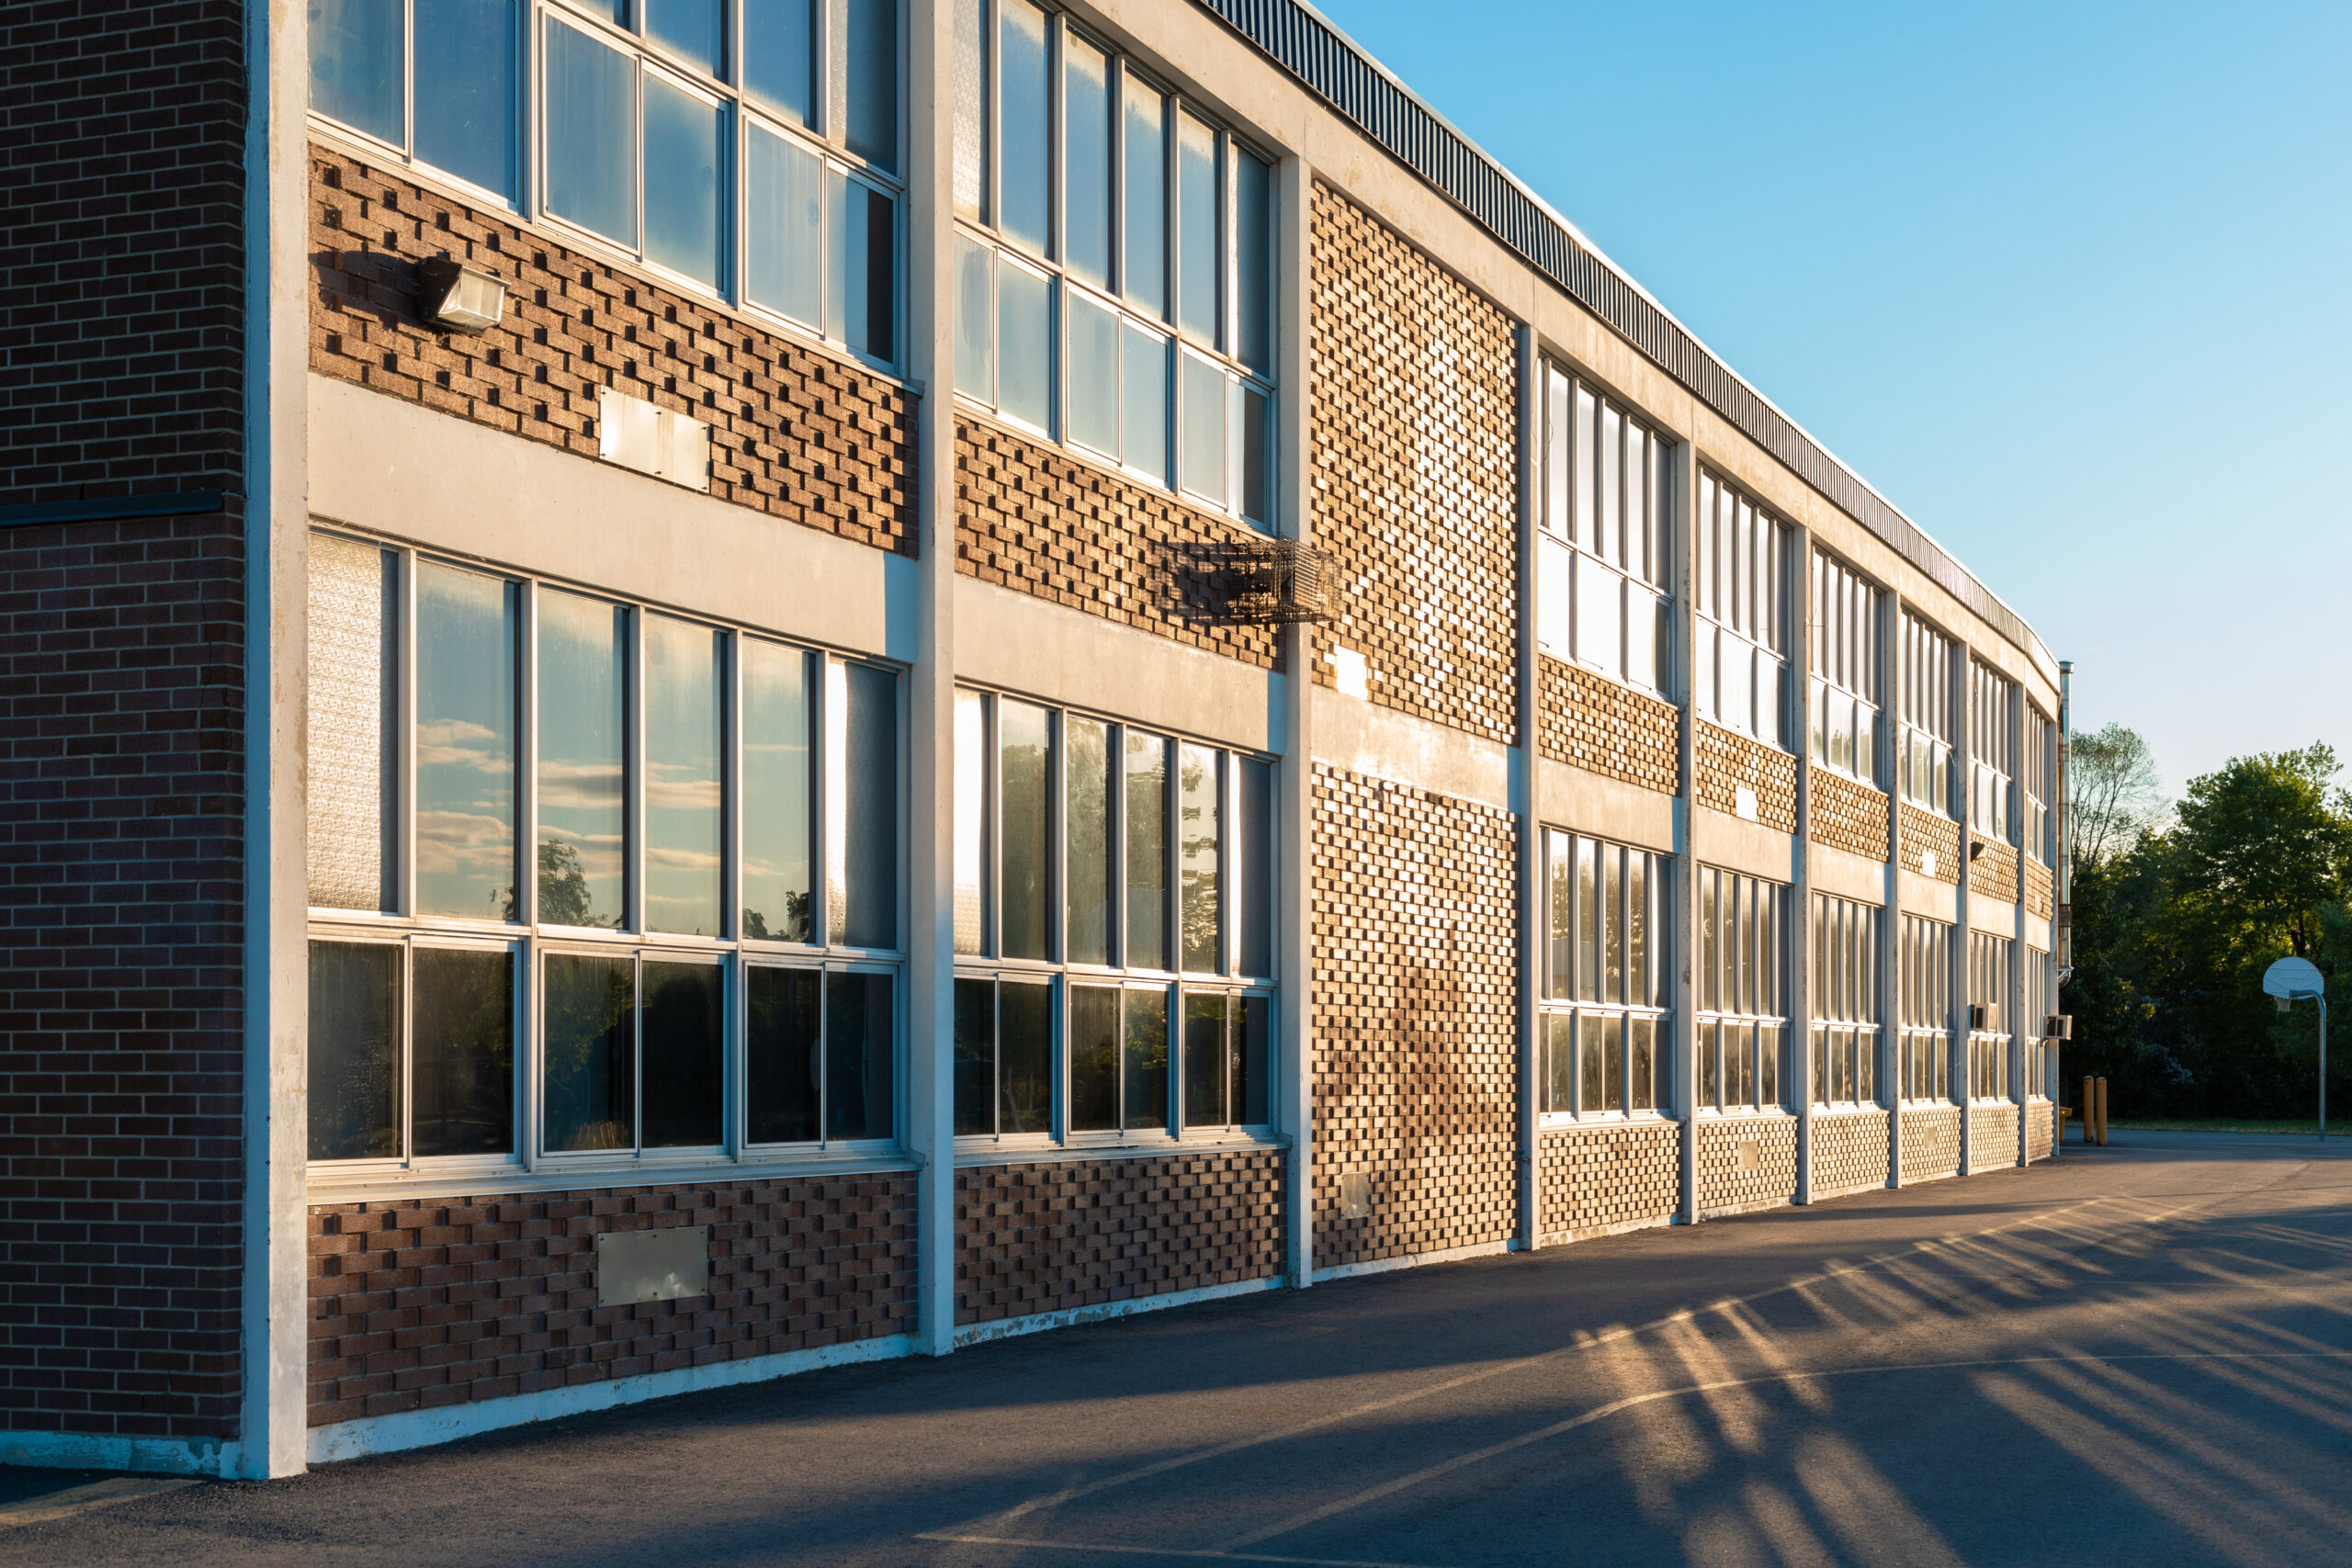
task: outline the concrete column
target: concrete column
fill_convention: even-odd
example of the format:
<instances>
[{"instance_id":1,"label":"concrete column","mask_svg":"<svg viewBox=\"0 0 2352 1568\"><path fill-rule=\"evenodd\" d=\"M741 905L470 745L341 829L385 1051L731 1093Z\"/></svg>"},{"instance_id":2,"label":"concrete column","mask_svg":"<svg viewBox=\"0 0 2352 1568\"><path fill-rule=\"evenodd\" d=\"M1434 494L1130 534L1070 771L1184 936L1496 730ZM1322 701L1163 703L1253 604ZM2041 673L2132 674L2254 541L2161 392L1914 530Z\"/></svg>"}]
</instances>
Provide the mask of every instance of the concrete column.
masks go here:
<instances>
[{"instance_id":1,"label":"concrete column","mask_svg":"<svg viewBox=\"0 0 2352 1568\"><path fill-rule=\"evenodd\" d=\"M1671 1028L1672 1101L1680 1113L1680 1186L1678 1214L1682 1224L1697 1223L1699 1199L1697 1157L1697 894L1694 682L1690 672L1696 632L1698 454L1694 443L1686 438L1676 449L1671 485L1671 536L1675 543L1673 596L1676 704L1678 711L1679 783L1674 818L1674 894L1670 906L1673 1003Z\"/></svg>"},{"instance_id":2,"label":"concrete column","mask_svg":"<svg viewBox=\"0 0 2352 1568\"><path fill-rule=\"evenodd\" d=\"M1963 1176L1970 1170L1973 1155L1972 1084L1967 1071L1973 1048L1968 1027L1970 958L1970 893L1972 875L1970 803L1973 798L1971 726L1972 653L1967 646L1954 639L1952 659L1954 758L1952 785L1959 798L1960 844L1957 867L1956 934L1951 957L1956 1049L1953 1081L1961 1090L1959 1100L1962 1112L1960 1127L1959 1170Z\"/></svg>"},{"instance_id":3,"label":"concrete column","mask_svg":"<svg viewBox=\"0 0 2352 1568\"><path fill-rule=\"evenodd\" d=\"M1281 1053L1276 1122L1290 1149L1285 1200L1288 1275L1295 1288L1311 1284L1313 1269L1313 914L1312 661L1318 656L1319 639L1313 626L1295 624L1283 628L1282 729L1278 772L1279 873L1277 877ZM1295 156L1279 167L1277 319L1279 382L1277 393L1278 530L1303 543L1312 543L1309 320L1313 170Z\"/></svg>"},{"instance_id":4,"label":"concrete column","mask_svg":"<svg viewBox=\"0 0 2352 1568\"><path fill-rule=\"evenodd\" d=\"M1519 822L1519 1042L1518 1245L1534 1248L1542 1233L1540 1111L1541 1020L1538 1003L1544 964L1541 751L1541 688L1536 631L1541 608L1537 561L1543 408L1543 368L1532 327L1519 328L1520 441L1519 526L1517 542L1519 620L1517 746L1512 753L1511 806Z\"/></svg>"},{"instance_id":5,"label":"concrete column","mask_svg":"<svg viewBox=\"0 0 2352 1568\"><path fill-rule=\"evenodd\" d=\"M2009 976L2003 1017L2011 1037L2007 1066L2008 1091L2018 1107L2017 1144L2013 1164L2027 1164L2027 1082L2024 1065L2028 1037L2039 1031L2039 1021L2028 1019L2025 1004L2027 957L2025 901L2022 895L2023 863L2027 852L2022 833L2025 694L2023 682L2013 682L2005 720L2007 729L2011 773L2008 839L2016 848L2019 873L2009 891L2015 902Z\"/></svg>"},{"instance_id":6,"label":"concrete column","mask_svg":"<svg viewBox=\"0 0 2352 1568\"><path fill-rule=\"evenodd\" d=\"M1811 1026L1813 1001L1810 833L1814 759L1811 754L1813 623L1813 545L1809 528L1792 526L1792 586L1791 668L1796 761L1797 839L1794 847L1792 886L1786 918L1788 975L1786 991L1791 1037L1788 1090L1800 1116L1796 1202L1808 1203L1814 1201L1813 1134L1814 1106L1817 1097L1812 1078Z\"/></svg>"},{"instance_id":7,"label":"concrete column","mask_svg":"<svg viewBox=\"0 0 2352 1568\"><path fill-rule=\"evenodd\" d=\"M1891 1068L1883 1097L1890 1111L1887 1185L1902 1186L1903 1116L1902 1051L1903 979L1895 956L1900 953L1902 909L1900 890L1903 851L1900 764L1903 600L1891 589L1883 594L1882 654L1879 668L1883 715L1894 761L1887 773L1887 856L1884 901L1888 962L1884 969L1881 1003L1883 1057Z\"/></svg>"}]
</instances>

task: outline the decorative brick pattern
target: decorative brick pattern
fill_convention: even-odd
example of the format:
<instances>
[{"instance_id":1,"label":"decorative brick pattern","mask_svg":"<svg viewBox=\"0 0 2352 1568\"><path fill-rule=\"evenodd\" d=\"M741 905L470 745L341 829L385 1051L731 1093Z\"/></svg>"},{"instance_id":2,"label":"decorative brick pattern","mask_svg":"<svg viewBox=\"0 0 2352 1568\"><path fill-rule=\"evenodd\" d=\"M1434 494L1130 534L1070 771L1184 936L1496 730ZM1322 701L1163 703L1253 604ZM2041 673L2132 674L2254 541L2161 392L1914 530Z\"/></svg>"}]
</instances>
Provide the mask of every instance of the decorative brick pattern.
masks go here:
<instances>
[{"instance_id":1,"label":"decorative brick pattern","mask_svg":"<svg viewBox=\"0 0 2352 1568\"><path fill-rule=\"evenodd\" d=\"M956 570L967 575L1269 670L1283 668L1276 627L1219 621L1214 614L1238 588L1234 547L1263 540L1254 529L1182 505L1173 497L1129 481L1007 431L959 414L956 434Z\"/></svg>"},{"instance_id":2,"label":"decorative brick pattern","mask_svg":"<svg viewBox=\"0 0 2352 1568\"><path fill-rule=\"evenodd\" d=\"M1796 788L1797 760L1793 755L1702 720L1695 722L1696 796L1700 805L1727 815L1736 815L1736 790L1743 785L1754 791L1757 800L1756 822L1766 828L1792 835L1797 829Z\"/></svg>"},{"instance_id":3,"label":"decorative brick pattern","mask_svg":"<svg viewBox=\"0 0 2352 1568\"><path fill-rule=\"evenodd\" d=\"M1956 886L1959 879L1960 824L1939 813L1931 813L1905 801L1901 804L1902 863L1905 869L1924 873L1923 854L1933 852L1937 861L1933 878Z\"/></svg>"},{"instance_id":4,"label":"decorative brick pattern","mask_svg":"<svg viewBox=\"0 0 2352 1568\"><path fill-rule=\"evenodd\" d=\"M917 550L914 479L917 397L887 378L635 276L604 262L370 167L352 156L313 145L311 240L317 281L311 332L311 370L595 459L598 390L609 387L710 424L712 496L910 557ZM504 320L480 338L434 332L413 316L414 263L445 254L507 280Z\"/></svg>"},{"instance_id":5,"label":"decorative brick pattern","mask_svg":"<svg viewBox=\"0 0 2352 1568\"><path fill-rule=\"evenodd\" d=\"M1702 1217L1726 1215L1787 1204L1796 1192L1798 1118L1781 1114L1700 1118L1698 1125L1698 1209Z\"/></svg>"},{"instance_id":6,"label":"decorative brick pattern","mask_svg":"<svg viewBox=\"0 0 2352 1568\"><path fill-rule=\"evenodd\" d=\"M1906 1183L1955 1175L1960 1168L1960 1106L1940 1105L1902 1110L1902 1180Z\"/></svg>"},{"instance_id":7,"label":"decorative brick pattern","mask_svg":"<svg viewBox=\"0 0 2352 1568\"><path fill-rule=\"evenodd\" d=\"M678 1187L620 1187L565 1192L321 1205L310 1210L310 1425L466 1403L910 1332L915 1301L915 1179L908 1174ZM598 1307L594 1237L601 1232L710 1225L710 1294L669 1302Z\"/></svg>"},{"instance_id":8,"label":"decorative brick pattern","mask_svg":"<svg viewBox=\"0 0 2352 1568\"><path fill-rule=\"evenodd\" d=\"M1862 784L1832 770L1815 765L1808 773L1809 807L1808 833L1811 840L1883 863L1888 859L1889 828L1888 798L1884 793Z\"/></svg>"},{"instance_id":9,"label":"decorative brick pattern","mask_svg":"<svg viewBox=\"0 0 2352 1568\"><path fill-rule=\"evenodd\" d=\"M1679 1202L1680 1124L1673 1122L1638 1121L1586 1124L1544 1131L1539 1139L1540 1239L1547 1245L1668 1223Z\"/></svg>"},{"instance_id":10,"label":"decorative brick pattern","mask_svg":"<svg viewBox=\"0 0 2352 1568\"><path fill-rule=\"evenodd\" d=\"M1283 1154L1268 1149L966 1168L956 1175L956 1323L983 1323L1278 1276L1284 1269Z\"/></svg>"},{"instance_id":11,"label":"decorative brick pattern","mask_svg":"<svg viewBox=\"0 0 2352 1568\"><path fill-rule=\"evenodd\" d=\"M1609 680L1585 668L1539 654L1539 743L1546 758L1662 794L1677 794L1680 785L1679 713L1673 705Z\"/></svg>"},{"instance_id":12,"label":"decorative brick pattern","mask_svg":"<svg viewBox=\"0 0 2352 1568\"><path fill-rule=\"evenodd\" d=\"M2038 919L2052 919L2054 913L2054 878L2052 870L2034 859L2026 858L2023 867L2025 897L2029 913Z\"/></svg>"},{"instance_id":13,"label":"decorative brick pattern","mask_svg":"<svg viewBox=\"0 0 2352 1568\"><path fill-rule=\"evenodd\" d=\"M1815 1110L1811 1118L1811 1195L1817 1200L1857 1190L1885 1187L1890 1170L1890 1117L1885 1110L1874 1109L1850 1112L1826 1113Z\"/></svg>"},{"instance_id":14,"label":"decorative brick pattern","mask_svg":"<svg viewBox=\"0 0 2352 1568\"><path fill-rule=\"evenodd\" d=\"M2034 1100L2027 1107L2027 1159L2032 1161L2049 1157L2052 1152L2056 1119L2053 1106L2047 1100Z\"/></svg>"},{"instance_id":15,"label":"decorative brick pattern","mask_svg":"<svg viewBox=\"0 0 2352 1568\"><path fill-rule=\"evenodd\" d=\"M2015 1168L2019 1162L2019 1108L2014 1103L1970 1105L1970 1172Z\"/></svg>"},{"instance_id":16,"label":"decorative brick pattern","mask_svg":"<svg viewBox=\"0 0 2352 1568\"><path fill-rule=\"evenodd\" d=\"M1320 1268L1503 1240L1515 1231L1518 1069L1515 820L1508 812L1314 762L1313 779L1314 1254ZM1369 1179L1369 1215L1341 1216L1342 1177Z\"/></svg>"},{"instance_id":17,"label":"decorative brick pattern","mask_svg":"<svg viewBox=\"0 0 2352 1568\"><path fill-rule=\"evenodd\" d=\"M206 1442L237 1436L243 1208L244 524L233 514L0 529L0 1428ZM53 68L44 55L13 62L28 82ZM87 28L71 7L52 18L70 40Z\"/></svg>"},{"instance_id":18,"label":"decorative brick pattern","mask_svg":"<svg viewBox=\"0 0 2352 1568\"><path fill-rule=\"evenodd\" d=\"M1318 633L1313 679L1335 686L1334 646L1363 655L1371 701L1506 744L1516 744L1518 447L1516 348L1510 319L1348 199L1318 185L1313 196L1309 321L1312 539L1328 554L1334 619Z\"/></svg>"},{"instance_id":19,"label":"decorative brick pattern","mask_svg":"<svg viewBox=\"0 0 2352 1568\"><path fill-rule=\"evenodd\" d=\"M1970 887L1972 896L2012 904L2020 897L2019 852L2014 846L1971 833L1972 844L1982 846L1971 866Z\"/></svg>"}]
</instances>

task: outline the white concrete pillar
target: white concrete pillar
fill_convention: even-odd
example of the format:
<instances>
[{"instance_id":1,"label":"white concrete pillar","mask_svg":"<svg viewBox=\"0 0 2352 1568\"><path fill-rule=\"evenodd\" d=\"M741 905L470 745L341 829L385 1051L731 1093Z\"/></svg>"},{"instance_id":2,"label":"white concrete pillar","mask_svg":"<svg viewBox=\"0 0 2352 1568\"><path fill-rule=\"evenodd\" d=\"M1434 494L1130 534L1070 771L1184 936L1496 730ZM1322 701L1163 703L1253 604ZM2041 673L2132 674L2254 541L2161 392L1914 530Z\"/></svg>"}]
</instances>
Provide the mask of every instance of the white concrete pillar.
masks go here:
<instances>
[{"instance_id":1,"label":"white concrete pillar","mask_svg":"<svg viewBox=\"0 0 2352 1568\"><path fill-rule=\"evenodd\" d=\"M1313 626L1295 624L1283 627L1283 732L1279 739L1278 1008L1281 1062L1277 1128L1289 1145L1286 1204L1287 1269L1293 1286L1307 1287L1313 1275L1313 902L1312 665L1319 641ZM1304 160L1292 156L1278 167L1277 372L1277 531L1304 544L1312 544L1309 307L1313 174Z\"/></svg>"},{"instance_id":2,"label":"white concrete pillar","mask_svg":"<svg viewBox=\"0 0 2352 1568\"><path fill-rule=\"evenodd\" d=\"M1698 453L1694 442L1685 438L1676 449L1670 496L1675 569L1672 587L1679 780L1674 819L1674 895L1671 903L1673 1011L1671 1027L1672 1100L1680 1116L1680 1179L1678 1214L1682 1224L1697 1223L1699 1208L1697 1117L1697 892L1699 880L1695 840L1696 778L1694 684L1691 671L1696 635Z\"/></svg>"},{"instance_id":3,"label":"white concrete pillar","mask_svg":"<svg viewBox=\"0 0 2352 1568\"><path fill-rule=\"evenodd\" d=\"M1540 732L1542 700L1537 631L1541 606L1537 560L1543 443L1543 364L1531 326L1518 328L1520 405L1519 523L1517 543L1519 625L1518 671L1518 745L1511 754L1510 804L1519 824L1519 1038L1518 1243L1522 1248L1535 1248L1543 1232L1540 1124L1541 1020L1539 1004L1544 965L1542 825L1544 821Z\"/></svg>"}]
</instances>

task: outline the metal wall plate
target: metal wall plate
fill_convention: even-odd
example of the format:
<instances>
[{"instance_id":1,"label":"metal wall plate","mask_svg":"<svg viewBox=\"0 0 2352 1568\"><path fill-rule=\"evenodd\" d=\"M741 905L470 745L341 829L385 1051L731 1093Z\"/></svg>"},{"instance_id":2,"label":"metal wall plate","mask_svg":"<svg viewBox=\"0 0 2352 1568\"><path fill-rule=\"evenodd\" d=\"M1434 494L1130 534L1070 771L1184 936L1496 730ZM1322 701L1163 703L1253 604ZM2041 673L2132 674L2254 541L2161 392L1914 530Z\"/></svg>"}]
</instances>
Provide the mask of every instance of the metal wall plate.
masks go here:
<instances>
[{"instance_id":1,"label":"metal wall plate","mask_svg":"<svg viewBox=\"0 0 2352 1568\"><path fill-rule=\"evenodd\" d=\"M1365 1173L1344 1173L1340 1179L1341 1216L1347 1219L1369 1218L1371 1204L1370 1177Z\"/></svg>"},{"instance_id":2,"label":"metal wall plate","mask_svg":"<svg viewBox=\"0 0 2352 1568\"><path fill-rule=\"evenodd\" d=\"M688 1298L708 1294L709 1226L695 1225L600 1234L595 1239L597 1303L600 1307Z\"/></svg>"}]
</instances>

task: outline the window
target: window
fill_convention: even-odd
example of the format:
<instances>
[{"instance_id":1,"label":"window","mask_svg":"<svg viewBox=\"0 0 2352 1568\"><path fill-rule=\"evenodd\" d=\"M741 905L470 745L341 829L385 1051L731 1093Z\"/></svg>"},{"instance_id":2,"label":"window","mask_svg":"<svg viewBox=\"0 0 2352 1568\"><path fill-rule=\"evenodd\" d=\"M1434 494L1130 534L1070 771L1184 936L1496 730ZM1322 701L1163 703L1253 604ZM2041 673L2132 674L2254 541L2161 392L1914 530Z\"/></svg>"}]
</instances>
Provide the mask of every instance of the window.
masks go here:
<instances>
[{"instance_id":1,"label":"window","mask_svg":"<svg viewBox=\"0 0 2352 1568\"><path fill-rule=\"evenodd\" d=\"M961 396L1039 435L1082 448L1146 483L1176 491L1194 503L1272 529L1273 181L1269 163L1061 15L1027 0L957 0L955 22L955 388Z\"/></svg>"},{"instance_id":2,"label":"window","mask_svg":"<svg viewBox=\"0 0 2352 1568\"><path fill-rule=\"evenodd\" d=\"M1875 1073L1881 1018L1881 999L1877 985L1878 941L1883 912L1880 907L1817 893L1814 900L1812 1015L1813 1098L1816 1104L1873 1104L1879 1099Z\"/></svg>"},{"instance_id":3,"label":"window","mask_svg":"<svg viewBox=\"0 0 2352 1568\"><path fill-rule=\"evenodd\" d=\"M2058 739L2055 726L2030 699L2025 707L2022 766L2019 776L2021 801L2021 842L2029 852L2046 865L2055 864L2055 833L2048 804L2056 798Z\"/></svg>"},{"instance_id":4,"label":"window","mask_svg":"<svg viewBox=\"0 0 2352 1568\"><path fill-rule=\"evenodd\" d=\"M1968 713L1970 739L1969 822L1979 832L1996 840L2010 840L2010 783L2014 771L2009 707L2015 685L1984 664L1972 660L1969 666L1971 687Z\"/></svg>"},{"instance_id":5,"label":"window","mask_svg":"<svg viewBox=\"0 0 2352 1568\"><path fill-rule=\"evenodd\" d=\"M1785 987L1787 887L1711 867L1700 868L1698 936L1701 959L1698 982L1699 1105L1702 1111L1756 1111L1782 1106L1787 1064L1788 1023Z\"/></svg>"},{"instance_id":6,"label":"window","mask_svg":"<svg viewBox=\"0 0 2352 1568\"><path fill-rule=\"evenodd\" d=\"M310 541L311 1159L408 1162L467 1156L504 1163L530 1155L642 1157L681 1148L721 1155L764 1144L888 1140L894 1136L901 793L898 677L889 671L619 602L322 532ZM524 1084L537 1087L539 1124L523 1126ZM726 1088L741 1069L740 1109Z\"/></svg>"},{"instance_id":7,"label":"window","mask_svg":"<svg viewBox=\"0 0 2352 1568\"><path fill-rule=\"evenodd\" d=\"M1876 743L1880 727L1878 665L1878 590L1835 558L1815 551L1812 563L1813 642L1811 741L1813 761L1874 785L1878 783Z\"/></svg>"},{"instance_id":8,"label":"window","mask_svg":"<svg viewBox=\"0 0 2352 1568\"><path fill-rule=\"evenodd\" d=\"M1897 761L1900 788L1904 797L1929 809L1949 815L1951 811L1951 768L1953 740L1952 710L1952 643L1905 611L1901 617L1900 706L1903 728Z\"/></svg>"},{"instance_id":9,"label":"window","mask_svg":"<svg viewBox=\"0 0 2352 1568\"><path fill-rule=\"evenodd\" d=\"M314 113L387 145L413 166L482 189L525 217L552 219L703 292L788 321L886 367L899 358L899 30L897 0L311 0L311 106ZM526 27L536 27L537 92L526 90L522 65ZM539 178L525 181L526 149L538 157Z\"/></svg>"},{"instance_id":10,"label":"window","mask_svg":"<svg viewBox=\"0 0 2352 1568\"><path fill-rule=\"evenodd\" d=\"M2048 1018L2053 1013L2056 990L2054 966L2050 953L2029 946L2023 976L2025 1014L2021 1027L2027 1040L2025 1085L2028 1098L2055 1099L2059 1043L2044 1034Z\"/></svg>"},{"instance_id":11,"label":"window","mask_svg":"<svg viewBox=\"0 0 2352 1568\"><path fill-rule=\"evenodd\" d=\"M1906 1100L1948 1102L1951 1098L1950 1070L1951 1033L1951 994L1953 926L1921 917L1904 915L1900 926L1901 1096Z\"/></svg>"},{"instance_id":12,"label":"window","mask_svg":"<svg viewBox=\"0 0 2352 1568\"><path fill-rule=\"evenodd\" d=\"M1789 746L1787 656L1789 651L1787 570L1792 531L1704 468L1700 479L1697 646L1692 660L1698 713L1713 723L1778 746Z\"/></svg>"},{"instance_id":13,"label":"window","mask_svg":"<svg viewBox=\"0 0 2352 1568\"><path fill-rule=\"evenodd\" d=\"M1667 538L1666 443L1600 390L1548 361L1544 366L1544 410L1539 567L1539 643L1555 658L1582 662L1616 679L1653 691L1663 689L1668 680L1670 623L1665 593L1671 556Z\"/></svg>"},{"instance_id":14,"label":"window","mask_svg":"<svg viewBox=\"0 0 2352 1568\"><path fill-rule=\"evenodd\" d=\"M984 691L956 693L955 876L956 1134L966 1137L1177 1136L1264 1126L1272 1120L1273 764L1261 758Z\"/></svg>"},{"instance_id":15,"label":"window","mask_svg":"<svg viewBox=\"0 0 2352 1568\"><path fill-rule=\"evenodd\" d=\"M1969 1040L1970 1096L1980 1100L2007 1099L2007 1052L2012 1039L2006 1017L2013 941L1977 931L1968 933L1969 994L1973 1013L1982 1009L1983 1027L1976 1027L1973 1016Z\"/></svg>"},{"instance_id":16,"label":"window","mask_svg":"<svg viewBox=\"0 0 2352 1568\"><path fill-rule=\"evenodd\" d=\"M1545 931L1540 1039L1541 1110L1548 1114L1590 1117L1658 1111L1668 1032L1664 1002L1666 975L1667 858L1588 837L1546 829L1544 919Z\"/></svg>"}]
</instances>

